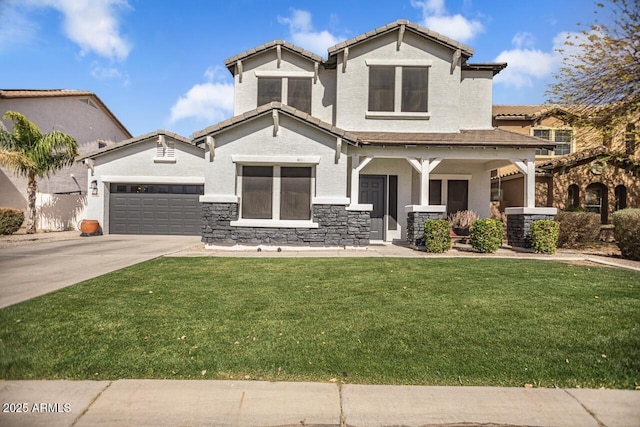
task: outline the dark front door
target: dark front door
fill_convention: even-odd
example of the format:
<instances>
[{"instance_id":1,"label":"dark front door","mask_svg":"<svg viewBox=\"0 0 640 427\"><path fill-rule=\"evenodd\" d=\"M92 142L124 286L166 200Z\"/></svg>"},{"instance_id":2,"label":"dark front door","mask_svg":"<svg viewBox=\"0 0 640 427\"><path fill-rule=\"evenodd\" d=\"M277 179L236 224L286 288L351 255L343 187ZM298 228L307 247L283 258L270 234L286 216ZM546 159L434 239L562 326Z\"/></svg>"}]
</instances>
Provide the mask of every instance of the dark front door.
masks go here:
<instances>
[{"instance_id":1,"label":"dark front door","mask_svg":"<svg viewBox=\"0 0 640 427\"><path fill-rule=\"evenodd\" d=\"M468 210L468 180L448 180L447 201L447 214L452 214L458 211Z\"/></svg>"},{"instance_id":2,"label":"dark front door","mask_svg":"<svg viewBox=\"0 0 640 427\"><path fill-rule=\"evenodd\" d=\"M370 240L384 240L384 235L385 227L384 223L385 205L385 177L381 176L360 176L360 184L359 203L364 204L373 204L373 209L371 212L371 227Z\"/></svg>"}]
</instances>

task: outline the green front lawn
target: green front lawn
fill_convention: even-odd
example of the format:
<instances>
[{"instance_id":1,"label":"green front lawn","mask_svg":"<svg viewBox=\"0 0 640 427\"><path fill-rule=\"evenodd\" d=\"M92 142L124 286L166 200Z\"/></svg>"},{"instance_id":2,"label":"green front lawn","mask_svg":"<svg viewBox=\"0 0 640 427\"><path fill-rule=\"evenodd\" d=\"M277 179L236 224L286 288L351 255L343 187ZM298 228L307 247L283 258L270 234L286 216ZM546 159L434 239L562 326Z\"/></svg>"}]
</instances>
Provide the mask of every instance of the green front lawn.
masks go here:
<instances>
[{"instance_id":1,"label":"green front lawn","mask_svg":"<svg viewBox=\"0 0 640 427\"><path fill-rule=\"evenodd\" d=\"M162 258L106 275L0 311L0 379L53 379L184 378L341 381L351 383L518 386L635 388L640 382L640 273L620 269L534 260L330 258L314 259Z\"/></svg>"}]
</instances>

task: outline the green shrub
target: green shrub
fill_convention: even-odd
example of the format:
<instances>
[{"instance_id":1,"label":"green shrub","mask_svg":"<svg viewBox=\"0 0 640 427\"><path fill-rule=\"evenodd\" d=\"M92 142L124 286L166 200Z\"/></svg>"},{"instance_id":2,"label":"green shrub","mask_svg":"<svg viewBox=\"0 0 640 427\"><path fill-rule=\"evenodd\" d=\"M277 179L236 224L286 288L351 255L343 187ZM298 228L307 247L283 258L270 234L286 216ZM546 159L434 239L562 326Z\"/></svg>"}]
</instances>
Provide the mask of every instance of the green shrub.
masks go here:
<instances>
[{"instance_id":1,"label":"green shrub","mask_svg":"<svg viewBox=\"0 0 640 427\"><path fill-rule=\"evenodd\" d=\"M449 250L451 247L450 222L446 220L428 220L424 222L424 236L426 251L434 253L441 253Z\"/></svg>"},{"instance_id":2,"label":"green shrub","mask_svg":"<svg viewBox=\"0 0 640 427\"><path fill-rule=\"evenodd\" d=\"M9 235L15 233L19 229L22 224L24 220L24 214L22 211L10 208L0 208L0 235Z\"/></svg>"},{"instance_id":3,"label":"green shrub","mask_svg":"<svg viewBox=\"0 0 640 427\"><path fill-rule=\"evenodd\" d=\"M613 213L614 234L617 244L620 249L621 253L624 258L635 260L640 260L640 209L624 209Z\"/></svg>"},{"instance_id":4,"label":"green shrub","mask_svg":"<svg viewBox=\"0 0 640 427\"><path fill-rule=\"evenodd\" d=\"M601 225L601 218L600 214L594 213L576 211L572 212L566 211L562 211L557 214L555 219L560 225L558 239L558 247L575 247L581 243L589 243L598 241Z\"/></svg>"},{"instance_id":5,"label":"green shrub","mask_svg":"<svg viewBox=\"0 0 640 427\"><path fill-rule=\"evenodd\" d=\"M491 253L495 252L500 248L504 234L504 229L501 221L493 219L478 219L472 222L470 233L472 247L477 250L483 253Z\"/></svg>"},{"instance_id":6,"label":"green shrub","mask_svg":"<svg viewBox=\"0 0 640 427\"><path fill-rule=\"evenodd\" d=\"M552 220L539 220L532 222L530 232L531 230L531 241L532 249L537 253L552 254L556 252L558 240L559 232L561 226L559 222Z\"/></svg>"}]
</instances>

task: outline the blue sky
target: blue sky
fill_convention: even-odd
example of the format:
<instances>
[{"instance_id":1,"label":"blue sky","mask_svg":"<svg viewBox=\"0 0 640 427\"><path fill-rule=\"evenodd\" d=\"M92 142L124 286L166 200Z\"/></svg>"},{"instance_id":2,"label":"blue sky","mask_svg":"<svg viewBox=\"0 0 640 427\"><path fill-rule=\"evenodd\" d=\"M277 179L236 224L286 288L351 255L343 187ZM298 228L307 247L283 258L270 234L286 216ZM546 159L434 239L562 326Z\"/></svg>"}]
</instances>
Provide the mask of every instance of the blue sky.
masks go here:
<instances>
[{"instance_id":1,"label":"blue sky","mask_svg":"<svg viewBox=\"0 0 640 427\"><path fill-rule=\"evenodd\" d=\"M227 58L273 39L284 39L326 57L327 47L398 19L408 19L471 46L476 52L469 62L508 62L509 66L496 77L494 85L494 104L535 104L544 102L546 89L562 59L554 49L560 46L566 34L576 32L594 19L595 2L588 0L345 0L337 1L227 0L0 0L0 89L75 89L92 91L100 97L132 134L139 135L158 129L165 129L186 136L231 116L233 107L233 79L222 63Z\"/></svg>"}]
</instances>

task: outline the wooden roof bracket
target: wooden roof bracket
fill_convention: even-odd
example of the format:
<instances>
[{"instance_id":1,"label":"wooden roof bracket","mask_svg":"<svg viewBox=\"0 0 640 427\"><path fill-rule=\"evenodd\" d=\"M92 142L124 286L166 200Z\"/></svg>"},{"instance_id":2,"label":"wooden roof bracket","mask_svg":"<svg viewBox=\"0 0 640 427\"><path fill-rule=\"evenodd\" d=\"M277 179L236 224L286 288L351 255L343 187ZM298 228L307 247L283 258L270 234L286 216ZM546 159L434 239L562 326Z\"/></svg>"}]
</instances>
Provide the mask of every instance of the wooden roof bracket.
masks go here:
<instances>
[{"instance_id":1,"label":"wooden roof bracket","mask_svg":"<svg viewBox=\"0 0 640 427\"><path fill-rule=\"evenodd\" d=\"M215 153L215 140L212 136L208 135L206 138L206 145L209 149L209 160L212 161L214 157Z\"/></svg>"},{"instance_id":2,"label":"wooden roof bracket","mask_svg":"<svg viewBox=\"0 0 640 427\"><path fill-rule=\"evenodd\" d=\"M84 159L83 162L87 168L87 169L91 170L91 176L95 175L94 174L94 159L88 158L86 159Z\"/></svg>"},{"instance_id":3,"label":"wooden roof bracket","mask_svg":"<svg viewBox=\"0 0 640 427\"><path fill-rule=\"evenodd\" d=\"M282 56L281 45L278 44L276 47L277 64L277 68L280 68L282 59Z\"/></svg>"},{"instance_id":4,"label":"wooden roof bracket","mask_svg":"<svg viewBox=\"0 0 640 427\"><path fill-rule=\"evenodd\" d=\"M335 163L338 163L339 160L341 155L342 145L342 137L337 137L336 144Z\"/></svg>"},{"instance_id":5,"label":"wooden roof bracket","mask_svg":"<svg viewBox=\"0 0 640 427\"><path fill-rule=\"evenodd\" d=\"M243 65L241 60L238 60L236 64L236 68L238 73L239 79L239 83L242 83L243 71Z\"/></svg>"},{"instance_id":6,"label":"wooden roof bracket","mask_svg":"<svg viewBox=\"0 0 640 427\"><path fill-rule=\"evenodd\" d=\"M346 47L343 52L343 57L342 72L344 73L346 72L347 64L349 53L349 49L350 48Z\"/></svg>"},{"instance_id":7,"label":"wooden roof bracket","mask_svg":"<svg viewBox=\"0 0 640 427\"><path fill-rule=\"evenodd\" d=\"M397 46L396 50L400 50L400 46L401 46L406 28L405 24L401 24L400 28L398 33Z\"/></svg>"},{"instance_id":8,"label":"wooden roof bracket","mask_svg":"<svg viewBox=\"0 0 640 427\"><path fill-rule=\"evenodd\" d=\"M458 66L461 59L461 50L459 49L457 49L453 54L450 72L450 74L454 74L452 73L454 72L456 67Z\"/></svg>"},{"instance_id":9,"label":"wooden roof bracket","mask_svg":"<svg viewBox=\"0 0 640 427\"><path fill-rule=\"evenodd\" d=\"M160 143L163 147L164 149L168 149L168 144L166 143L165 136L163 135L159 135L158 138L158 143Z\"/></svg>"},{"instance_id":10,"label":"wooden roof bracket","mask_svg":"<svg viewBox=\"0 0 640 427\"><path fill-rule=\"evenodd\" d=\"M273 124L274 128L273 129L273 136L277 136L277 135L279 128L279 119L278 110L274 109L272 112Z\"/></svg>"},{"instance_id":11,"label":"wooden roof bracket","mask_svg":"<svg viewBox=\"0 0 640 427\"><path fill-rule=\"evenodd\" d=\"M316 60L316 62L314 62L314 84L317 83L319 72L319 64Z\"/></svg>"}]
</instances>

